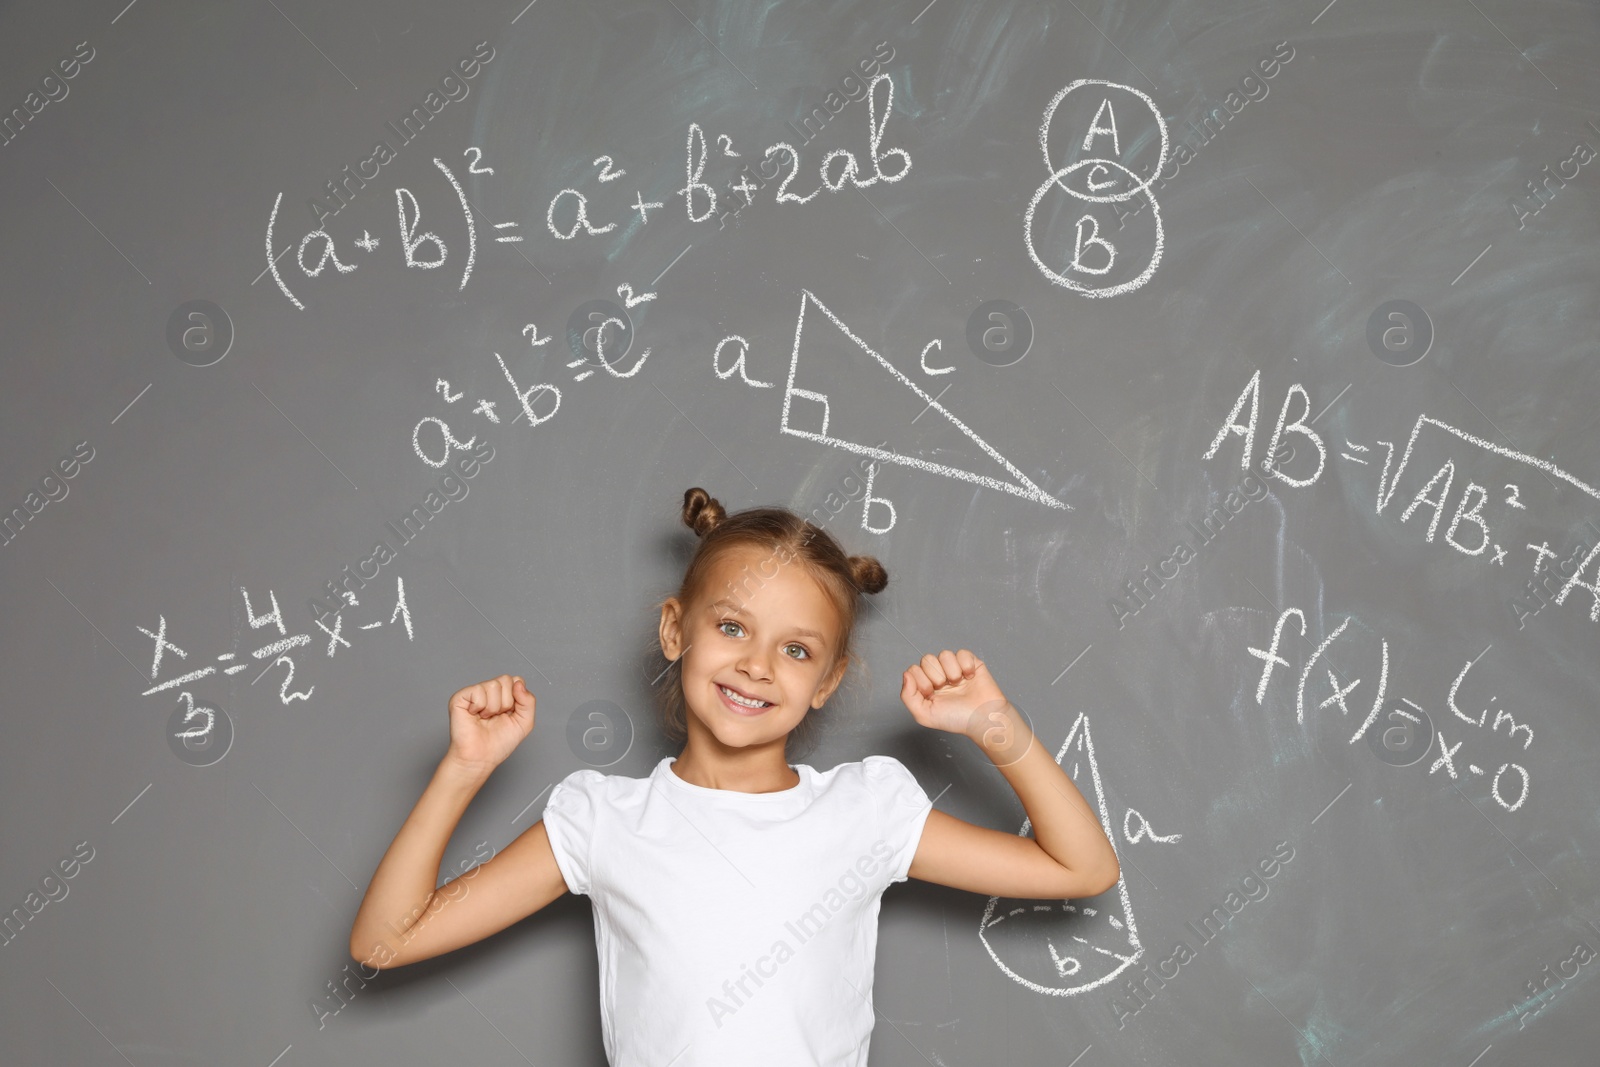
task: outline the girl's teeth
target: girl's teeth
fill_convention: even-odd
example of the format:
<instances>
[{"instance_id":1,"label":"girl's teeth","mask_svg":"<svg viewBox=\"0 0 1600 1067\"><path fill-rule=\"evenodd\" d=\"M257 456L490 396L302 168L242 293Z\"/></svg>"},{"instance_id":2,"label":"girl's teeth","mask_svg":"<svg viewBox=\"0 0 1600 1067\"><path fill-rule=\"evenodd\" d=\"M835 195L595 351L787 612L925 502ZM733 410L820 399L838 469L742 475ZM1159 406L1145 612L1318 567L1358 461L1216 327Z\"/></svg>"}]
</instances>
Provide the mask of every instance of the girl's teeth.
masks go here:
<instances>
[{"instance_id":1,"label":"girl's teeth","mask_svg":"<svg viewBox=\"0 0 1600 1067\"><path fill-rule=\"evenodd\" d=\"M770 706L768 702L761 701L753 702L749 701L725 687L719 687L731 700L744 706L751 707L759 707Z\"/></svg>"}]
</instances>

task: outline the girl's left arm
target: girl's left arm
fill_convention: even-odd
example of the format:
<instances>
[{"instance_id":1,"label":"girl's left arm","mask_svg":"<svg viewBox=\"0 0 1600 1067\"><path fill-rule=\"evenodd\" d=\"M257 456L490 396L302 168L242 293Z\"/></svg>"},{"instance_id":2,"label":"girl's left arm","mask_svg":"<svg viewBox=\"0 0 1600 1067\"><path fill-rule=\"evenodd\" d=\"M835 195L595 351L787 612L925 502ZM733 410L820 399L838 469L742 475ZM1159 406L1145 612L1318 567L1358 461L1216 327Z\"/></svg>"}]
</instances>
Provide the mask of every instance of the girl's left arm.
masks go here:
<instances>
[{"instance_id":1,"label":"girl's left arm","mask_svg":"<svg viewBox=\"0 0 1600 1067\"><path fill-rule=\"evenodd\" d=\"M935 810L929 814L909 871L911 877L989 895L1023 898L1083 898L1107 891L1121 878L1117 856L1095 813L1070 778L1036 739L1021 713L1008 702L983 663L967 649L927 656L904 673L901 698L920 725L967 735L997 767L1021 800L1034 832L1030 838L981 827Z\"/></svg>"}]
</instances>

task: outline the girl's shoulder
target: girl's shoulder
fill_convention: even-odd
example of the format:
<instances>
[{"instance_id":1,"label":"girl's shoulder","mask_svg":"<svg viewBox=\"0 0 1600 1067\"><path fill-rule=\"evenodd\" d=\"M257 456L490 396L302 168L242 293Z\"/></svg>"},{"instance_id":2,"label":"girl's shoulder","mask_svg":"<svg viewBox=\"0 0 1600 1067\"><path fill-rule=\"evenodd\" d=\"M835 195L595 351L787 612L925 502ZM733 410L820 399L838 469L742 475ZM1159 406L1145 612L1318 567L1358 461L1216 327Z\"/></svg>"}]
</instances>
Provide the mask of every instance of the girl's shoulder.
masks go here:
<instances>
[{"instance_id":1,"label":"girl's shoulder","mask_svg":"<svg viewBox=\"0 0 1600 1067\"><path fill-rule=\"evenodd\" d=\"M907 776L911 773L899 759L888 755L870 754L856 761L841 763L823 773L832 776L843 776L853 779L876 783Z\"/></svg>"},{"instance_id":2,"label":"girl's shoulder","mask_svg":"<svg viewBox=\"0 0 1600 1067\"><path fill-rule=\"evenodd\" d=\"M641 777L604 773L598 769L585 767L572 771L559 781L552 790L548 803L558 806L586 801L614 806L627 801L629 797L640 798L650 789L651 776Z\"/></svg>"},{"instance_id":3,"label":"girl's shoulder","mask_svg":"<svg viewBox=\"0 0 1600 1067\"><path fill-rule=\"evenodd\" d=\"M912 774L903 762L894 756L879 754L870 754L857 761L839 764L831 771L852 773L876 780Z\"/></svg>"},{"instance_id":4,"label":"girl's shoulder","mask_svg":"<svg viewBox=\"0 0 1600 1067\"><path fill-rule=\"evenodd\" d=\"M871 754L866 756L859 762L867 773L876 775L907 774L911 773L901 761L893 756L882 754Z\"/></svg>"},{"instance_id":5,"label":"girl's shoulder","mask_svg":"<svg viewBox=\"0 0 1600 1067\"><path fill-rule=\"evenodd\" d=\"M850 784L892 803L905 803L914 806L930 803L912 771L897 758L889 755L874 754L863 757L860 761L839 764L822 775L837 784Z\"/></svg>"}]
</instances>

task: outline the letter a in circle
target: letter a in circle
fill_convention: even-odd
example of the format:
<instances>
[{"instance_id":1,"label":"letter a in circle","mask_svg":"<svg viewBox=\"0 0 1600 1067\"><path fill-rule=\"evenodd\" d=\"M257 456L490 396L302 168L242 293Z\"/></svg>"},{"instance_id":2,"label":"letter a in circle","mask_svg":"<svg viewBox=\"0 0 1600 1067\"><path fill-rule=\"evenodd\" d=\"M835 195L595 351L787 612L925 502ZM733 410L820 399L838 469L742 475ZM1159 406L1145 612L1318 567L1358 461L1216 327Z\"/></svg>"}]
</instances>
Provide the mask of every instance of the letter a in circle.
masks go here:
<instances>
[{"instance_id":1,"label":"letter a in circle","mask_svg":"<svg viewBox=\"0 0 1600 1067\"><path fill-rule=\"evenodd\" d=\"M1109 134L1112 139L1112 158L1119 159L1121 155L1114 111L1108 98L1104 98L1087 132L1082 145L1084 151L1092 151L1092 141L1096 134ZM1100 126L1100 118L1103 114L1109 117L1109 126Z\"/></svg>"}]
</instances>

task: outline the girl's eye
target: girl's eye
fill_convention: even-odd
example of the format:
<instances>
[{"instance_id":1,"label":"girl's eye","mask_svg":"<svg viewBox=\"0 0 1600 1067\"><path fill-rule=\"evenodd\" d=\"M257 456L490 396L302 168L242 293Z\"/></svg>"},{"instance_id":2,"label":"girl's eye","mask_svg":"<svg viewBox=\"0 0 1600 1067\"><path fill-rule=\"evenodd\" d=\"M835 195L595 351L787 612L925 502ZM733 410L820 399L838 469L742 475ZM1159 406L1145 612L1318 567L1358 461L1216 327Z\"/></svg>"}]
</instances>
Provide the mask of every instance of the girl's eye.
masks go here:
<instances>
[{"instance_id":1,"label":"girl's eye","mask_svg":"<svg viewBox=\"0 0 1600 1067\"><path fill-rule=\"evenodd\" d=\"M716 625L721 633L730 637L737 637L743 635L743 627L735 620L723 620ZM810 658L809 650L803 645L798 643L792 643L784 647L788 650L799 650L800 655L790 657L802 661ZM725 627L734 627L737 633L728 633Z\"/></svg>"}]
</instances>

